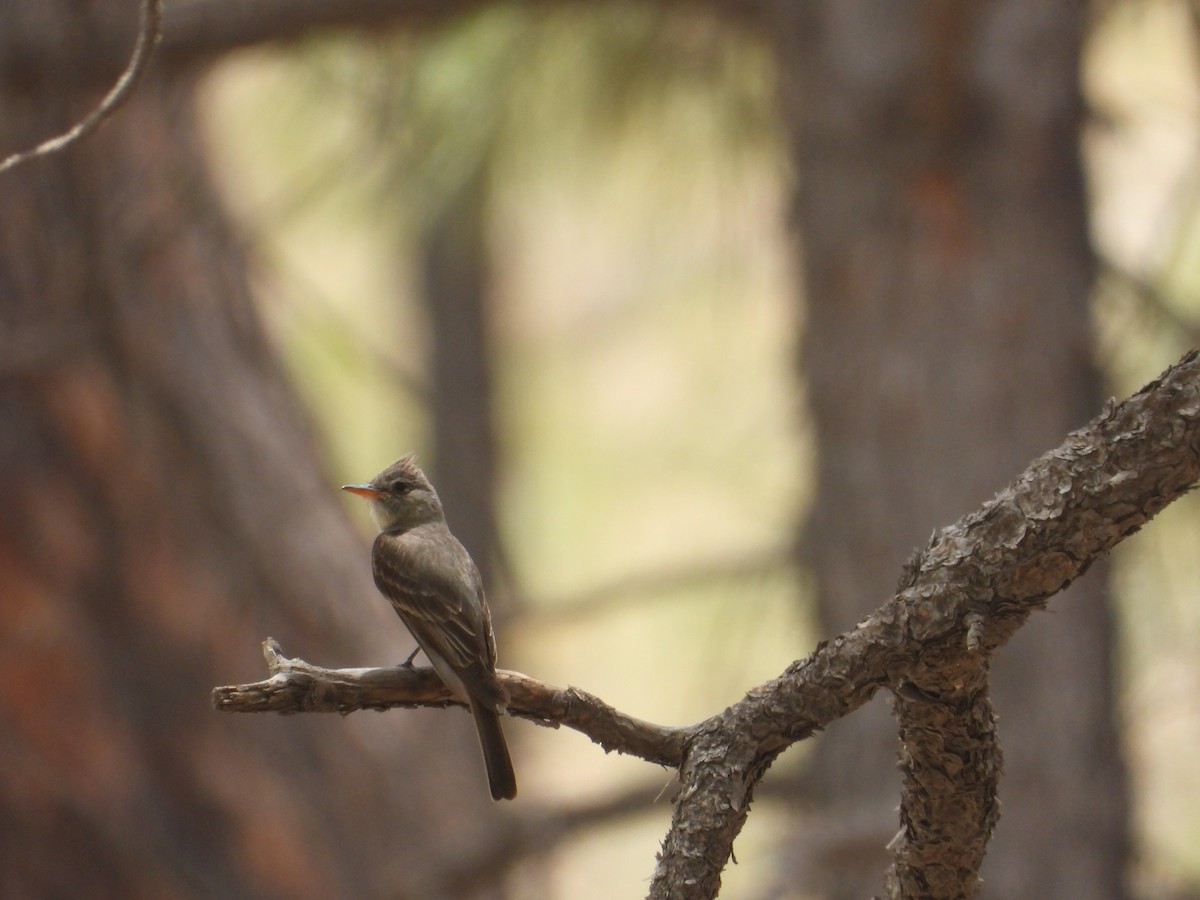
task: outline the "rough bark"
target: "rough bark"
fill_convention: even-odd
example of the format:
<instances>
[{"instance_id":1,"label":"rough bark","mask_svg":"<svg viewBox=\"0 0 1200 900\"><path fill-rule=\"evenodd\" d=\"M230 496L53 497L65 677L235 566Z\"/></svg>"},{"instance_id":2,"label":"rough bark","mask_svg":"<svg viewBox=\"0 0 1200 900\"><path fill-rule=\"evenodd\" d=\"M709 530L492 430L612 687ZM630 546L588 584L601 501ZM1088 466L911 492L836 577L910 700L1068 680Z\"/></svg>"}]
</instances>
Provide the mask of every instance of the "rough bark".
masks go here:
<instances>
[{"instance_id":1,"label":"rough bark","mask_svg":"<svg viewBox=\"0 0 1200 900\"><path fill-rule=\"evenodd\" d=\"M800 183L796 209L806 277L806 329L801 361L818 435L817 495L804 538L804 556L816 575L822 622L833 632L857 620L931 524L975 502L1033 451L1083 419L1096 391L1089 353L1088 293L1092 276L1078 148L1081 113L1077 71L1085 8L1076 3L1004 0L976 3L821 1L775 6L785 102ZM1093 577L1063 598L1063 615L1017 640L998 659L993 687L1006 752L1005 813L984 873L996 896L1120 897L1127 849L1125 781L1113 725L1112 626L1101 579ZM879 888L873 879L894 829L896 726L881 703L821 738L810 783L823 804L794 869L819 874L828 897L863 897Z\"/></svg>"},{"instance_id":2,"label":"rough bark","mask_svg":"<svg viewBox=\"0 0 1200 900\"><path fill-rule=\"evenodd\" d=\"M1017 480L981 508L935 534L905 572L896 598L741 701L695 729L681 771L682 785L651 888L652 898L709 898L717 895L722 871L746 817L755 784L782 748L864 705L880 687L890 686L902 700L896 704L905 744L906 781L901 799L901 831L890 843L893 860L885 882L892 897L950 898L975 896L979 887L975 866L982 857L996 816L995 788L998 764L993 725L983 689L989 654L1009 640L1027 617L1173 500L1190 490L1200 475L1200 355L1192 353L1160 378L1035 461Z\"/></svg>"},{"instance_id":3,"label":"rough bark","mask_svg":"<svg viewBox=\"0 0 1200 900\"><path fill-rule=\"evenodd\" d=\"M901 798L901 830L889 844L894 858L885 880L890 897L972 898L979 890L978 870L996 821L1000 756L987 689L991 656L1037 611L1116 545L1193 487L1200 475L1200 351L1196 351L1123 403L1112 407L1032 463L1015 481L974 512L938 532L904 570L897 594L850 631L820 645L808 656L717 715L688 728L668 728L636 720L573 688L563 691L517 673L502 672L513 715L578 729L606 747L679 768L682 783L650 889L652 898L708 898L716 896L734 842L746 820L755 786L780 752L866 704L881 687L895 691L904 747L905 778ZM326 670L283 657L272 640L265 649L272 677L260 683L214 689L217 709L246 712L338 711L446 704L449 696L431 672L401 667L388 670Z\"/></svg>"},{"instance_id":4,"label":"rough bark","mask_svg":"<svg viewBox=\"0 0 1200 900\"><path fill-rule=\"evenodd\" d=\"M255 683L215 688L212 693L213 705L218 711L249 713L274 712L284 714L321 712L345 714L353 711L460 705L430 667L400 666L385 668L330 669L283 656L277 641L270 639L264 642L264 653L271 678ZM620 751L660 765L679 766L689 729L657 725L619 712L593 695L573 687L558 688L516 672L498 670L500 681L509 696L509 713L545 725L574 727L608 751Z\"/></svg>"}]
</instances>

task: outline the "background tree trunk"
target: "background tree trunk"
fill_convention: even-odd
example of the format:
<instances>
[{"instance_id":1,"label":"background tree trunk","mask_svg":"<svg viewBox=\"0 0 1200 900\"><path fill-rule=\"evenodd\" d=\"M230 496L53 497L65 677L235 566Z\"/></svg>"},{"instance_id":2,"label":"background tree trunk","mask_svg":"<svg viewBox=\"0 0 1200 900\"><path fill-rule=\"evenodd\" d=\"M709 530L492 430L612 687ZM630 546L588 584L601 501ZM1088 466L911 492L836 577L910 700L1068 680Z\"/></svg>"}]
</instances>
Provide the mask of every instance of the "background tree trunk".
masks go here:
<instances>
[{"instance_id":1,"label":"background tree trunk","mask_svg":"<svg viewBox=\"0 0 1200 900\"><path fill-rule=\"evenodd\" d=\"M497 461L497 440L493 412L492 348L487 305L488 266L485 217L486 193L483 174L479 173L450 195L425 228L420 248L423 297L431 325L432 417L435 457L433 466L436 483L452 529L472 555L489 589L493 586L499 547L494 492Z\"/></svg>"},{"instance_id":2,"label":"background tree trunk","mask_svg":"<svg viewBox=\"0 0 1200 900\"><path fill-rule=\"evenodd\" d=\"M157 66L119 115L81 146L0 177L0 249L0 712L6 723L0 802L0 895L443 897L453 873L503 822L484 791L467 717L443 715L237 721L214 715L207 690L237 672L258 678L257 638L274 633L288 650L331 665L398 660L408 639L370 582L366 542L346 524L299 404L289 389L249 297L244 258L208 181L189 77ZM820 586L825 631L842 630L888 595L905 557L935 527L974 507L1030 459L1096 410L1086 303L1091 274L1076 146L1081 112L1077 83L1082 11L1077 4L998 0L975 4L776 0L771 11L801 187L797 207L809 288L804 364L820 435L819 491L805 545ZM983 873L994 896L1119 896L1127 848L1125 784L1111 719L1110 624L1095 572L1006 648L997 663L995 693L1008 762L1003 821ZM0 156L57 133L88 110L118 71L90 69L97 35L133 34L134 8L19 1L8 8L0 35ZM895 727L879 702L874 720L856 714L820 741L813 781L827 803L800 883L823 876L830 896L865 896L878 890L886 843L896 829ZM436 225L427 246L438 407L488 390L485 345L479 271L438 293L456 246L478 252L478 209L467 205ZM490 486L495 458L485 399L462 422L436 425L437 462ZM456 484L439 479L456 528L486 568L496 542L494 513L478 522Z\"/></svg>"},{"instance_id":3,"label":"background tree trunk","mask_svg":"<svg viewBox=\"0 0 1200 900\"><path fill-rule=\"evenodd\" d=\"M466 715L231 720L212 711L207 698L212 685L262 673L257 641L271 633L290 651L334 664L395 661L406 643L403 628L371 585L368 543L345 519L302 409L288 386L248 293L244 258L211 187L193 112L193 80L158 66L117 116L84 144L0 177L0 456L0 713L6 724L0 790L0 894L7 896L435 897L447 869L499 823L480 771L467 775L429 748L459 737L475 752ZM1 155L56 134L90 108L117 72L82 70L93 35L135 31L132 4L65 5L28 1L7 8L0 51Z\"/></svg>"},{"instance_id":4,"label":"background tree trunk","mask_svg":"<svg viewBox=\"0 0 1200 900\"><path fill-rule=\"evenodd\" d=\"M938 526L978 505L1045 447L1093 414L1099 404L1091 361L1088 298L1092 276L1078 145L1082 111L1078 83L1084 8L1076 3L1003 0L974 4L821 0L779 6L778 49L799 180L798 217L807 283L807 327L802 356L819 442L818 489L802 545L818 581L823 632L844 630L889 595L907 556ZM1113 722L1112 629L1102 576L1095 573L1053 604L1062 614L1034 621L1000 654L994 670L994 692L1006 762L1001 823L984 867L985 894L1000 897L1121 897L1127 849L1125 781ZM818 742L811 783L824 808L812 826L800 884L812 885L814 872L827 897L861 898L879 890L888 839L896 832L896 729L883 700L839 724Z\"/></svg>"}]
</instances>

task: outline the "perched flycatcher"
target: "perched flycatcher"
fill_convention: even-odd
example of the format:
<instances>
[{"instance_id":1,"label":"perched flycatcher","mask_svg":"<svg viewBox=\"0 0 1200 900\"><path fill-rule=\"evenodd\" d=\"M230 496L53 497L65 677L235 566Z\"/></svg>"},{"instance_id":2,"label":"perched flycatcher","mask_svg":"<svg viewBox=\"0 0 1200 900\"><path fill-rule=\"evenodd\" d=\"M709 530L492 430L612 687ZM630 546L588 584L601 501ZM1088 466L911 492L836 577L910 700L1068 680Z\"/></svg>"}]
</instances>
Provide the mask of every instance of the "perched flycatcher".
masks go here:
<instances>
[{"instance_id":1,"label":"perched flycatcher","mask_svg":"<svg viewBox=\"0 0 1200 900\"><path fill-rule=\"evenodd\" d=\"M492 797L496 800L513 798L516 794L515 774L499 719L507 700L496 676L495 639L480 574L465 548L448 529L439 497L411 454L389 466L368 483L346 485L342 488L367 499L380 532L373 545L372 561L375 584L388 599L452 694L469 705L481 745Z\"/></svg>"}]
</instances>

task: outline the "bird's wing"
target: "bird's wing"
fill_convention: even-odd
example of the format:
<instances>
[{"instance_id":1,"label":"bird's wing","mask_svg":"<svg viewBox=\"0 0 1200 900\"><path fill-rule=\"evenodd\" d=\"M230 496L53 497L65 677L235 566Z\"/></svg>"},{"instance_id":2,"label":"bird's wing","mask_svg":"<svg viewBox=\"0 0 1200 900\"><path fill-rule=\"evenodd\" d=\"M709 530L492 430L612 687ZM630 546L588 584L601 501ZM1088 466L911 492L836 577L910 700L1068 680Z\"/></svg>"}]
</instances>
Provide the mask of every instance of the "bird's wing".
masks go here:
<instances>
[{"instance_id":1,"label":"bird's wing","mask_svg":"<svg viewBox=\"0 0 1200 900\"><path fill-rule=\"evenodd\" d=\"M485 673L489 682L495 665L494 639L480 576L468 553L447 529L424 526L399 534L382 533L376 539L373 551L373 568L376 584L393 605L426 654L437 653L469 686Z\"/></svg>"}]
</instances>

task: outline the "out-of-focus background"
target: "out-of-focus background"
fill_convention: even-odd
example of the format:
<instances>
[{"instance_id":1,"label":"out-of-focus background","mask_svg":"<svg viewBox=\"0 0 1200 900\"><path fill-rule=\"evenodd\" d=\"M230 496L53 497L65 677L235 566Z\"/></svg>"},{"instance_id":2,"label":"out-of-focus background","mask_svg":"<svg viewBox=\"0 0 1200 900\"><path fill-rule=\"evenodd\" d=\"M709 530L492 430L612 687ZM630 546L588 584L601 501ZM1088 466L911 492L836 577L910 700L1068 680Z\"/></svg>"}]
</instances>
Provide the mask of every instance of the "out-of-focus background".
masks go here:
<instances>
[{"instance_id":1,"label":"out-of-focus background","mask_svg":"<svg viewBox=\"0 0 1200 900\"><path fill-rule=\"evenodd\" d=\"M590 690L632 716L683 725L718 711L887 599L908 554L937 528L970 511L1114 395L1126 395L1198 342L1196 245L1200 208L1200 8L1187 0L917 2L603 3L231 3L173 0L156 63L130 103L83 145L0 176L0 896L9 897L404 897L612 898L642 896L670 815L671 773L605 753L575 733L508 721L521 792L513 804L490 802L468 717L454 710L298 718L218 716L208 705L212 686L262 678L261 639L322 665L385 665L404 659L413 642L371 585L367 512L336 490L416 449L488 582L503 666ZM1200 896L1199 508L1185 498L1029 624L996 660L995 692L1006 759L1002 819L983 871L986 897ZM863 897L878 889L896 819L895 733L883 699L783 757L764 779L722 893L737 898ZM124 64L137 20L134 4L16 1L0 9L0 155L60 132L94 105Z\"/></svg>"}]
</instances>

